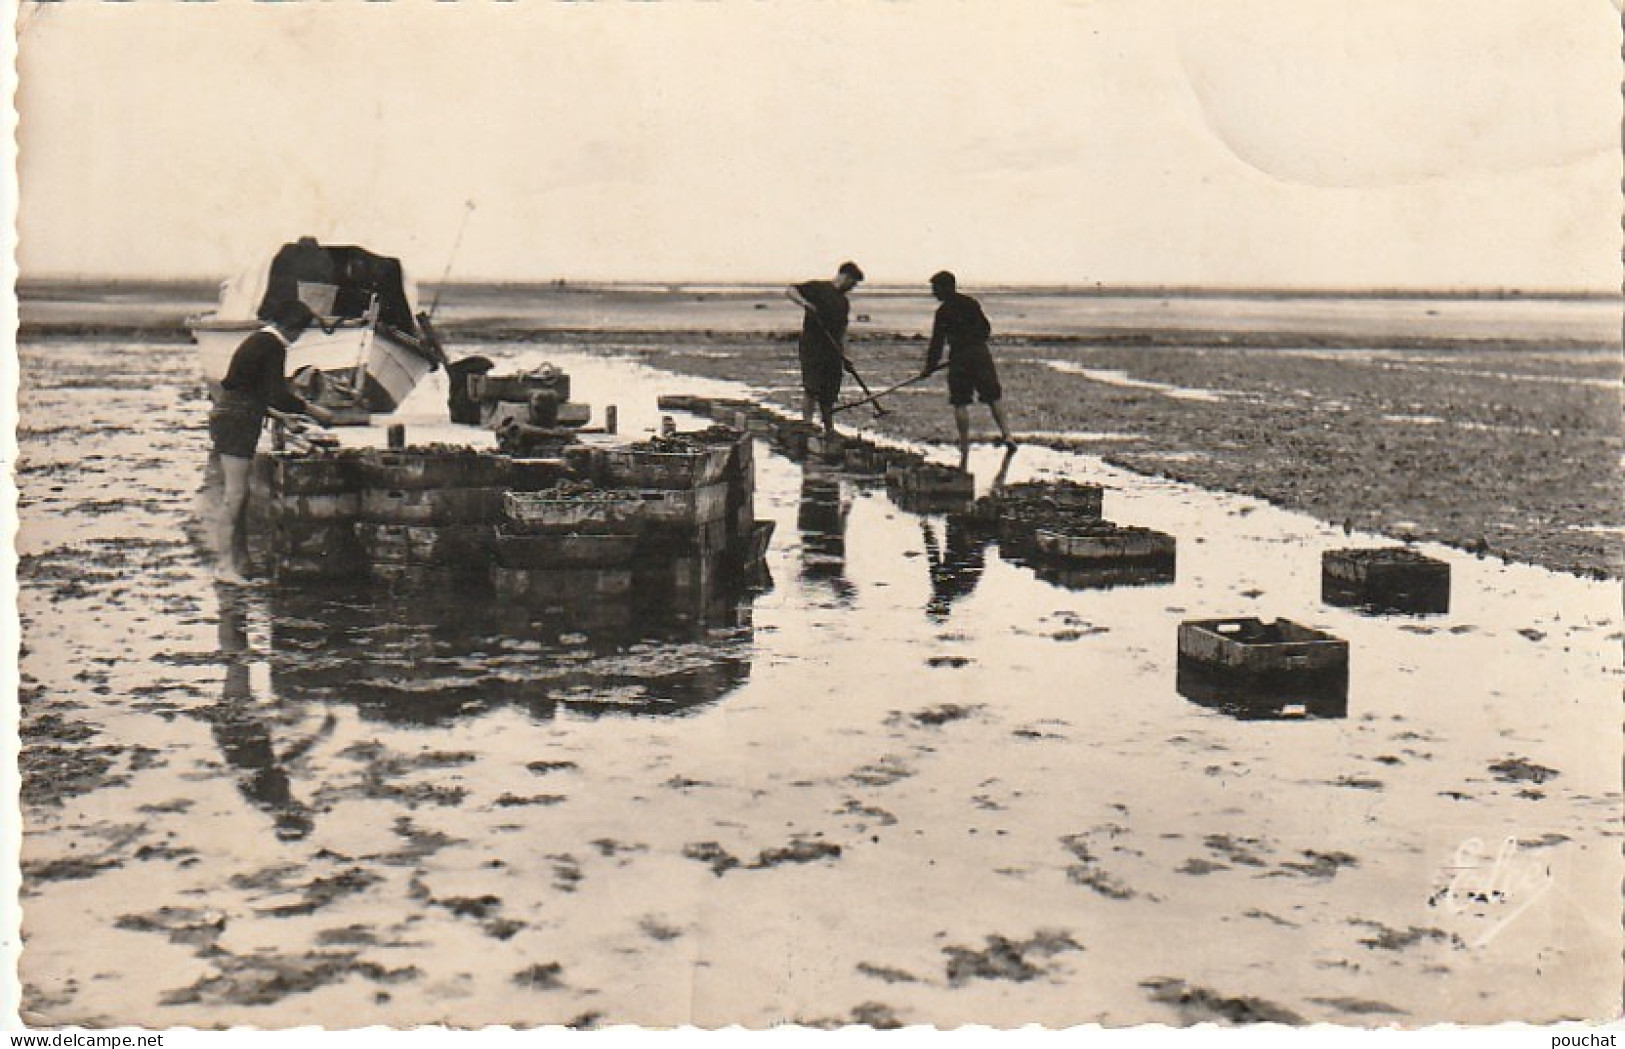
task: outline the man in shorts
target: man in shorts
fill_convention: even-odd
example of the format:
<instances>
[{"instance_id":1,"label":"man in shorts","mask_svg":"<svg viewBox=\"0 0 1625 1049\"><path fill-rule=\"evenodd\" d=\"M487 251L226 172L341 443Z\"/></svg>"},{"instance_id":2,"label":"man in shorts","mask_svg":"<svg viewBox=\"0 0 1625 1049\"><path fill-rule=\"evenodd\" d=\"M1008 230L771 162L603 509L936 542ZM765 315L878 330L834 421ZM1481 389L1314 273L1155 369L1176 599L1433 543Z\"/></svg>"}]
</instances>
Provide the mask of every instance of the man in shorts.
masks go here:
<instances>
[{"instance_id":1,"label":"man in shorts","mask_svg":"<svg viewBox=\"0 0 1625 1049\"><path fill-rule=\"evenodd\" d=\"M802 419L811 423L814 405L818 406L826 434L834 436L833 409L841 387L843 370L847 365L844 347L850 309L847 293L864 279L864 274L854 262L842 262L833 281L814 280L790 286L785 295L805 310L799 344L799 354L804 393Z\"/></svg>"},{"instance_id":2,"label":"man in shorts","mask_svg":"<svg viewBox=\"0 0 1625 1049\"><path fill-rule=\"evenodd\" d=\"M284 375L287 348L300 337L315 317L302 301L290 299L277 306L267 324L246 338L236 349L221 385L222 391L208 418L213 451L218 454L225 488L215 526L216 551L219 560L214 579L229 585L247 584L239 546L242 520L247 501L250 469L265 417L269 415L302 425L299 415L321 412L290 391Z\"/></svg>"},{"instance_id":3,"label":"man in shorts","mask_svg":"<svg viewBox=\"0 0 1625 1049\"><path fill-rule=\"evenodd\" d=\"M987 405L999 429L1002 442L1007 451L1014 452L1016 444L1007 425L1000 402L1003 393L988 345L991 327L977 300L958 292L956 277L950 271L940 271L929 279L933 294L941 304L937 310L922 377L930 374L939 368L945 345L948 350L948 389L957 428L961 472L967 469L969 446L969 406L974 395Z\"/></svg>"}]
</instances>

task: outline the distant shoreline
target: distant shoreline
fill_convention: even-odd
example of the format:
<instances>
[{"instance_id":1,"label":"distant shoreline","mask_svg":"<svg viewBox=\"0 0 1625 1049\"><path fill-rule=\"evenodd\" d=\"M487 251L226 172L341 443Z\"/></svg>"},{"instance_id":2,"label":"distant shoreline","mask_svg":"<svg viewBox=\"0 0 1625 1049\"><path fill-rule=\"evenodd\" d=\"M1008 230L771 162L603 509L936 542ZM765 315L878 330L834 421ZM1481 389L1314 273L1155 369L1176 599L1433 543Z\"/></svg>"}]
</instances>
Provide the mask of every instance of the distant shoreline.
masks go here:
<instances>
[{"instance_id":1,"label":"distant shoreline","mask_svg":"<svg viewBox=\"0 0 1625 1049\"><path fill-rule=\"evenodd\" d=\"M1004 346L1056 345L1082 347L1181 348L1215 346L1238 349L1372 349L1419 350L1518 349L1536 345L1549 349L1598 350L1618 349L1618 343L1595 340L1546 338L1536 339L1407 336L1351 334L1343 336L1318 332L1196 331L1180 329L1086 334L1050 333L1021 333L1002 336L999 341ZM676 327L651 329L523 327L492 326L476 323L465 325L439 323L436 328L445 341L466 343L559 342L602 344L660 345L675 337L696 338L727 345L769 342L795 342L796 334L784 331L728 331ZM18 339L39 340L66 338L140 338L157 342L190 342L191 334L183 324L61 322L21 324ZM919 333L852 333L850 340L853 344L920 343L925 336Z\"/></svg>"},{"instance_id":2,"label":"distant shoreline","mask_svg":"<svg viewBox=\"0 0 1625 1049\"><path fill-rule=\"evenodd\" d=\"M1087 298L1145 298L1295 300L1353 299L1360 300L1519 301L1625 301L1625 295L1618 289L1359 287L1272 287L1108 284L994 284L975 285L981 293L1018 296L1053 296ZM603 281L555 279L510 281L476 280L419 283L420 299L431 299L436 293L505 294L569 293L636 296L709 294L724 297L752 298L765 293L777 294L784 284L768 281ZM222 278L190 277L160 278L40 276L19 278L17 291L20 302L52 300L54 291L99 291L177 293L211 303ZM864 283L860 294L884 296L924 294L924 283L914 284Z\"/></svg>"}]
</instances>

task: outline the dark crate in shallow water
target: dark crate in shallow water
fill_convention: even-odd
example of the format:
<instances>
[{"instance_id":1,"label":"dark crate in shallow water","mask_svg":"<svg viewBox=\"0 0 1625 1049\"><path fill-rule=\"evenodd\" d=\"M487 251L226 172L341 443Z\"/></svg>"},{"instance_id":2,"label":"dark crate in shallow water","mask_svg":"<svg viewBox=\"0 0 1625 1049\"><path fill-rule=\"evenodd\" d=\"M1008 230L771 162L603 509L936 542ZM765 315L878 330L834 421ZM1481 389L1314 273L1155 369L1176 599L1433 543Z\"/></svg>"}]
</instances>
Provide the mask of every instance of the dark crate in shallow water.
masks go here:
<instances>
[{"instance_id":1,"label":"dark crate in shallow water","mask_svg":"<svg viewBox=\"0 0 1625 1049\"><path fill-rule=\"evenodd\" d=\"M888 469L887 482L900 489L903 493L915 496L954 499L968 502L973 498L975 484L973 474L940 464L924 463L900 469L894 479L892 470Z\"/></svg>"},{"instance_id":2,"label":"dark crate in shallow water","mask_svg":"<svg viewBox=\"0 0 1625 1049\"><path fill-rule=\"evenodd\" d=\"M691 451L663 451L633 447L601 450L595 458L594 469L606 485L613 487L663 489L693 489L715 484L724 479L734 454L733 444L718 444Z\"/></svg>"},{"instance_id":3,"label":"dark crate in shallow water","mask_svg":"<svg viewBox=\"0 0 1625 1049\"><path fill-rule=\"evenodd\" d=\"M798 420L778 420L771 431L772 444L790 459L799 460L807 455L809 442L813 436L821 433L821 429L816 425Z\"/></svg>"},{"instance_id":4,"label":"dark crate in shallow water","mask_svg":"<svg viewBox=\"0 0 1625 1049\"><path fill-rule=\"evenodd\" d=\"M637 535L593 534L541 534L515 533L499 525L493 532L494 556L498 566L511 569L545 570L549 569L614 568L624 566L632 560L638 544Z\"/></svg>"},{"instance_id":5,"label":"dark crate in shallow water","mask_svg":"<svg viewBox=\"0 0 1625 1049\"><path fill-rule=\"evenodd\" d=\"M358 492L330 494L269 496L255 501L250 513L257 517L262 516L273 524L287 524L346 523L354 520L360 514L362 495Z\"/></svg>"},{"instance_id":6,"label":"dark crate in shallow water","mask_svg":"<svg viewBox=\"0 0 1625 1049\"><path fill-rule=\"evenodd\" d=\"M871 443L864 441L848 441L843 453L843 468L846 472L861 475L874 475L883 474L887 468L887 459L882 449Z\"/></svg>"},{"instance_id":7,"label":"dark crate in shallow water","mask_svg":"<svg viewBox=\"0 0 1625 1049\"><path fill-rule=\"evenodd\" d=\"M839 465L844 464L846 440L838 434L832 435L820 431L808 435L806 443L806 455L825 463Z\"/></svg>"},{"instance_id":8,"label":"dark crate in shallow water","mask_svg":"<svg viewBox=\"0 0 1625 1049\"><path fill-rule=\"evenodd\" d=\"M533 393L548 391L556 394L560 402L568 402L571 392L570 376L555 370L548 374L524 373L508 375L470 375L467 380L469 396L476 401L517 403L527 406Z\"/></svg>"},{"instance_id":9,"label":"dark crate in shallow water","mask_svg":"<svg viewBox=\"0 0 1625 1049\"><path fill-rule=\"evenodd\" d=\"M1128 559L1173 560L1176 550L1176 542L1173 536L1149 529L1131 526L1118 526L1106 520L1087 524L1076 524L1051 527L1039 526L1034 530L1034 544L1038 555L1046 560L1063 564Z\"/></svg>"},{"instance_id":10,"label":"dark crate in shallow water","mask_svg":"<svg viewBox=\"0 0 1625 1049\"><path fill-rule=\"evenodd\" d=\"M454 487L463 488L507 487L514 473L514 461L508 456L469 450L408 449L398 451L369 450L359 460L359 474L364 487L391 490L419 490Z\"/></svg>"},{"instance_id":11,"label":"dark crate in shallow water","mask_svg":"<svg viewBox=\"0 0 1625 1049\"><path fill-rule=\"evenodd\" d=\"M1349 651L1346 640L1283 619L1267 623L1253 617L1182 622L1178 632L1178 691L1191 700L1243 716L1266 717L1289 716L1300 711L1317 716L1340 717L1346 715Z\"/></svg>"},{"instance_id":12,"label":"dark crate in shallow water","mask_svg":"<svg viewBox=\"0 0 1625 1049\"><path fill-rule=\"evenodd\" d=\"M355 533L367 562L452 567L481 571L489 563L492 544L490 526L485 524L434 526L363 522L355 524Z\"/></svg>"},{"instance_id":13,"label":"dark crate in shallow water","mask_svg":"<svg viewBox=\"0 0 1625 1049\"><path fill-rule=\"evenodd\" d=\"M356 491L360 486L359 474L360 456L352 452L305 454L285 452L258 452L253 463L253 480L269 494L278 496L297 495L341 494Z\"/></svg>"},{"instance_id":14,"label":"dark crate in shallow water","mask_svg":"<svg viewBox=\"0 0 1625 1049\"><path fill-rule=\"evenodd\" d=\"M1052 585L1075 591L1101 590L1124 586L1150 586L1171 584L1176 581L1176 558L1170 555L1161 557L1129 558L1101 561L1066 563L1043 563L1034 567L1037 578Z\"/></svg>"},{"instance_id":15,"label":"dark crate in shallow water","mask_svg":"<svg viewBox=\"0 0 1625 1049\"><path fill-rule=\"evenodd\" d=\"M389 524L442 525L494 523L499 519L507 489L503 487L457 487L430 489L365 489L360 496L360 516L363 521Z\"/></svg>"},{"instance_id":16,"label":"dark crate in shallow water","mask_svg":"<svg viewBox=\"0 0 1625 1049\"><path fill-rule=\"evenodd\" d=\"M1007 485L989 493L987 500L997 509L1018 506L1050 507L1077 516L1101 517L1103 510L1103 490L1101 486L1069 481L1053 482L1023 482Z\"/></svg>"},{"instance_id":17,"label":"dark crate in shallow water","mask_svg":"<svg viewBox=\"0 0 1625 1049\"><path fill-rule=\"evenodd\" d=\"M548 492L526 493L508 492L503 499L503 509L512 531L641 534L651 529L690 529L725 518L728 503L729 485L721 483L688 490L599 489L574 497L557 497Z\"/></svg>"},{"instance_id":18,"label":"dark crate in shallow water","mask_svg":"<svg viewBox=\"0 0 1625 1049\"><path fill-rule=\"evenodd\" d=\"M1327 604L1363 608L1378 612L1443 613L1449 610L1451 580L1449 563L1419 553L1407 547L1326 550L1322 556L1322 598Z\"/></svg>"}]
</instances>

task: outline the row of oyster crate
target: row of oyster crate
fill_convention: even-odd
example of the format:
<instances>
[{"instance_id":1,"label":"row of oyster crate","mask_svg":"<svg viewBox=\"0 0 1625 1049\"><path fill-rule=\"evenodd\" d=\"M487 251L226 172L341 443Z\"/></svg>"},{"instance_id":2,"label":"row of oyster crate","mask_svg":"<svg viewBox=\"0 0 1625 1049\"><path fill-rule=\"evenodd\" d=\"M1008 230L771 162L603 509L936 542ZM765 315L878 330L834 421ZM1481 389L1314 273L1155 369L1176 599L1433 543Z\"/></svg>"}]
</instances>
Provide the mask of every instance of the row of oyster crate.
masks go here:
<instances>
[{"instance_id":1,"label":"row of oyster crate","mask_svg":"<svg viewBox=\"0 0 1625 1049\"><path fill-rule=\"evenodd\" d=\"M372 449L307 454L269 453L257 457L249 511L267 524L273 574L284 580L369 576L382 581L464 586L474 577L490 578L505 593L543 592L565 586L620 592L634 585L633 572L684 588L709 586L724 570L748 567L763 556L771 527L754 519L754 465L748 436L717 428L693 435L619 448L573 447L560 459L524 459L452 446L433 446L388 452Z\"/></svg>"}]
</instances>

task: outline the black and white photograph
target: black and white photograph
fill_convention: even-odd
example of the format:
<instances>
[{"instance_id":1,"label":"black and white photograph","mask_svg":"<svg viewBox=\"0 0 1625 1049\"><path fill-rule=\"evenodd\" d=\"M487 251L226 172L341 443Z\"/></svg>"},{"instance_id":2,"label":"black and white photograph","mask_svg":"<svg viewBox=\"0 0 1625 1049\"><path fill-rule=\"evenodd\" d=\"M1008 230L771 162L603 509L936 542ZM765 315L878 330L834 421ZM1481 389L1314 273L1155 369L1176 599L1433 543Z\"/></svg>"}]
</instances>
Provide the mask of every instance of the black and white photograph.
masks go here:
<instances>
[{"instance_id":1,"label":"black and white photograph","mask_svg":"<svg viewBox=\"0 0 1625 1049\"><path fill-rule=\"evenodd\" d=\"M790 0L782 3L357 0L10 0L12 408L8 729L0 892L0 1026L12 1031L441 1028L1175 1029L1614 1025L1622 1018L1622 654L1622 26L1617 0Z\"/></svg>"}]
</instances>

